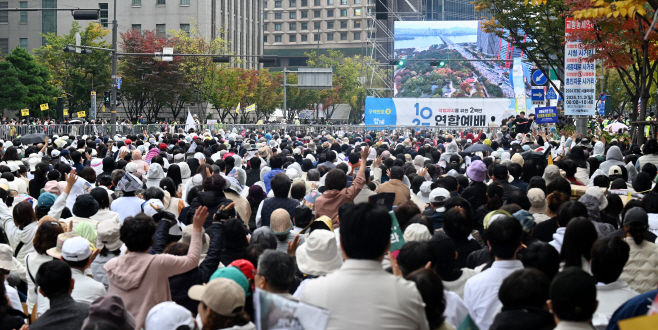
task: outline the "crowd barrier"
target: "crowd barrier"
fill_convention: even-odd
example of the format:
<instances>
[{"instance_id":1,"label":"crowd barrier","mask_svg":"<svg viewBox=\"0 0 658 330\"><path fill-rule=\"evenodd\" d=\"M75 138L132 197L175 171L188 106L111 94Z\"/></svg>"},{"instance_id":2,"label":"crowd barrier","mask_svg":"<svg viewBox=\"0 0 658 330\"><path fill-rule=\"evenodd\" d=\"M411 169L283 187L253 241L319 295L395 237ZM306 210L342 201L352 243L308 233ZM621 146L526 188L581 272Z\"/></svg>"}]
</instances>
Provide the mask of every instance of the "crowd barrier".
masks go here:
<instances>
[{"instance_id":1,"label":"crowd barrier","mask_svg":"<svg viewBox=\"0 0 658 330\"><path fill-rule=\"evenodd\" d=\"M235 131L240 134L244 131L264 133L269 132L282 132L298 134L306 132L311 132L317 134L337 134L341 135L346 132L357 132L363 134L367 132L395 132L400 135L408 135L423 130L428 132L439 133L443 132L450 133L468 128L482 129L484 132L488 132L488 127L465 127L443 126L399 126L383 125L377 126L367 125L303 125L269 123L260 125L252 124L204 124L196 125L195 130L200 133L208 131L212 133L221 129L228 133ZM158 124L130 125L88 124L59 124L55 125L0 125L0 137L5 140L36 133L43 133L49 136L57 135L61 136L66 135L73 136L90 135L103 136L119 134L119 135L140 134L145 131L149 134L168 132L177 133L185 130L185 125L162 125Z\"/></svg>"}]
</instances>

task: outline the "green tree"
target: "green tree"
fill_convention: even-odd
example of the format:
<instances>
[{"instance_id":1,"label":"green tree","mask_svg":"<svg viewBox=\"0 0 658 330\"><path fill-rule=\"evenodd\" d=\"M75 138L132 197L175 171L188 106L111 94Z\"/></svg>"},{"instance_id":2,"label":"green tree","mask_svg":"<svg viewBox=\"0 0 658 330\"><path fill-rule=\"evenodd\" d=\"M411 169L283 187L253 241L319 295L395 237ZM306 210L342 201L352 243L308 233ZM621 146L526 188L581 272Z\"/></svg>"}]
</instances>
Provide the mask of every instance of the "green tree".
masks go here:
<instances>
[{"instance_id":1,"label":"green tree","mask_svg":"<svg viewBox=\"0 0 658 330\"><path fill-rule=\"evenodd\" d=\"M85 55L74 53L67 53L62 50L68 44L75 44L75 34L80 32L81 40L81 45L87 46L108 48L109 44L103 40L110 30L97 23L91 22L83 29L77 21L74 21L68 34L59 36L51 33L43 36L47 39L47 44L33 50L37 61L48 68L52 75L50 83L65 93L70 113L81 111L89 111L91 103L90 96L90 91L96 91L98 95L103 95L103 91L109 89L111 74L111 53L106 51L93 50L91 55ZM97 107L103 106L98 96Z\"/></svg>"},{"instance_id":2,"label":"green tree","mask_svg":"<svg viewBox=\"0 0 658 330\"><path fill-rule=\"evenodd\" d=\"M22 84L18 77L18 72L9 61L0 61L0 110L8 109L13 110L19 109L23 106L22 99L28 95L28 88Z\"/></svg>"},{"instance_id":3,"label":"green tree","mask_svg":"<svg viewBox=\"0 0 658 330\"><path fill-rule=\"evenodd\" d=\"M283 97L282 80L284 76L280 73L273 73L266 69L262 69L255 72L256 75L255 88L251 96L246 99L248 105L255 104L256 117L259 119L273 114L277 107L282 107ZM243 119L246 123L248 113L244 112Z\"/></svg>"},{"instance_id":4,"label":"green tree","mask_svg":"<svg viewBox=\"0 0 658 330\"><path fill-rule=\"evenodd\" d=\"M16 47L10 54L6 56L5 60L9 65L5 64L0 67L0 76L9 82L13 81L16 85L15 91L20 93L9 97L0 98L0 107L7 107L11 110L16 110L20 116L20 109L25 108L30 109L31 116L41 117L55 113L51 110L47 111L40 111L40 104L49 104L49 109L54 109L56 104L56 98L59 93L57 89L49 83L51 77L48 68L36 62L34 57L21 47ZM10 89L12 87L2 87L2 90L6 88Z\"/></svg>"}]
</instances>

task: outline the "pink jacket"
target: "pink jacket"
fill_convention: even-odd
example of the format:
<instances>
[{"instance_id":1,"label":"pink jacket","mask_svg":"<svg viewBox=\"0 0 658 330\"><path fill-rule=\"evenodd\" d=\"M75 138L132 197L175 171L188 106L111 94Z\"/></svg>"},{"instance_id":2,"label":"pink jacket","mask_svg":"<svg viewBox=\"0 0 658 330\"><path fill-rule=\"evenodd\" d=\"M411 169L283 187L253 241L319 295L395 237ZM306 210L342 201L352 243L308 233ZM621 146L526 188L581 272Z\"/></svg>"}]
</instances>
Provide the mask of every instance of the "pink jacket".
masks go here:
<instances>
[{"instance_id":1,"label":"pink jacket","mask_svg":"<svg viewBox=\"0 0 658 330\"><path fill-rule=\"evenodd\" d=\"M190 247L186 256L176 256L164 254L154 255L146 253L130 252L125 255L112 259L105 264L104 268L107 274L109 285L109 293L117 294L122 298L126 308L134 317L136 321L136 330L143 329L146 317L151 308L162 302L171 301L171 293L168 278L172 276L187 272L197 267L201 248L201 233L193 232Z\"/></svg>"},{"instance_id":2,"label":"pink jacket","mask_svg":"<svg viewBox=\"0 0 658 330\"><path fill-rule=\"evenodd\" d=\"M366 181L364 173L358 171L357 174L349 188L345 188L340 191L334 189L332 190L326 191L320 196L316 200L315 204L316 218L325 215L334 220L338 217L338 210L340 206L345 203L352 203L355 197L358 195Z\"/></svg>"}]
</instances>

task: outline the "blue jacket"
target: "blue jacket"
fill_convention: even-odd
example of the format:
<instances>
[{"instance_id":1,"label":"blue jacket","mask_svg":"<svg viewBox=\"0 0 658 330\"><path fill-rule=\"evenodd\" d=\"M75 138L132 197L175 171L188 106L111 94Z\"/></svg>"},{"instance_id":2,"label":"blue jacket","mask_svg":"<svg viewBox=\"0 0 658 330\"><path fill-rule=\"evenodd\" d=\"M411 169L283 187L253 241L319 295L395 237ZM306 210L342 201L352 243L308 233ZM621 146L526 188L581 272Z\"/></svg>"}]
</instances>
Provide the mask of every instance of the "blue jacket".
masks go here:
<instances>
[{"instance_id":1,"label":"blue jacket","mask_svg":"<svg viewBox=\"0 0 658 330\"><path fill-rule=\"evenodd\" d=\"M264 175L264 179L263 179L266 189L266 193L269 193L271 189L270 182L273 177L277 174L280 173L284 173L282 169L281 168L277 168L271 170L267 173Z\"/></svg>"},{"instance_id":2,"label":"blue jacket","mask_svg":"<svg viewBox=\"0 0 658 330\"><path fill-rule=\"evenodd\" d=\"M444 217L444 212L439 212L435 210L430 206L425 209L422 214L425 215L429 216L432 222L433 226L433 232L443 227Z\"/></svg>"}]
</instances>

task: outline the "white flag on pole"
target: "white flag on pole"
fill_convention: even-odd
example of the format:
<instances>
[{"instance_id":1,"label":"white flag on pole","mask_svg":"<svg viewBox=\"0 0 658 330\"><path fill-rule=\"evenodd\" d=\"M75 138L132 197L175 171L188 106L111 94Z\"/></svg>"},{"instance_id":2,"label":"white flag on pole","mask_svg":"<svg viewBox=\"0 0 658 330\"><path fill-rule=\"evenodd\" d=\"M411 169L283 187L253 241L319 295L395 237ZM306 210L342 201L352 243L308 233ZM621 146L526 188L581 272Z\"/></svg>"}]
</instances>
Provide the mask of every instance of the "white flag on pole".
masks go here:
<instances>
[{"instance_id":1,"label":"white flag on pole","mask_svg":"<svg viewBox=\"0 0 658 330\"><path fill-rule=\"evenodd\" d=\"M196 129L194 119L192 115L188 109L188 115L186 121L186 125L185 129L186 133L192 128Z\"/></svg>"}]
</instances>

